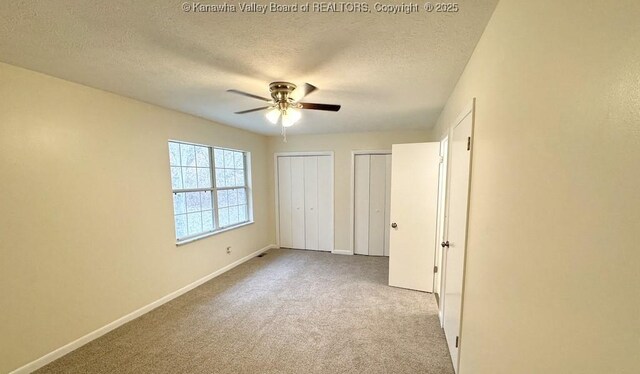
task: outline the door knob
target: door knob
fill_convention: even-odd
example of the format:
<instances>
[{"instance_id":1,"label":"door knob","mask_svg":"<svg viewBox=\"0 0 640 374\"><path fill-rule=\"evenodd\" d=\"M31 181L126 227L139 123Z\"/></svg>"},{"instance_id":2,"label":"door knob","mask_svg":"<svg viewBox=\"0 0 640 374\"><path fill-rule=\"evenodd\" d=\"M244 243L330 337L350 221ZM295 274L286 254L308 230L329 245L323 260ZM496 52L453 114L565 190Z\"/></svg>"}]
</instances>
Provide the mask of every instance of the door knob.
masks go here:
<instances>
[{"instance_id":1,"label":"door knob","mask_svg":"<svg viewBox=\"0 0 640 374\"><path fill-rule=\"evenodd\" d=\"M445 241L447 242L442 242L441 245L443 248L446 247L448 247L446 248L450 247L449 241Z\"/></svg>"},{"instance_id":2,"label":"door knob","mask_svg":"<svg viewBox=\"0 0 640 374\"><path fill-rule=\"evenodd\" d=\"M397 228L398 224L397 226L397 222L396 224L395 222L391 224L392 229L393 228Z\"/></svg>"}]
</instances>

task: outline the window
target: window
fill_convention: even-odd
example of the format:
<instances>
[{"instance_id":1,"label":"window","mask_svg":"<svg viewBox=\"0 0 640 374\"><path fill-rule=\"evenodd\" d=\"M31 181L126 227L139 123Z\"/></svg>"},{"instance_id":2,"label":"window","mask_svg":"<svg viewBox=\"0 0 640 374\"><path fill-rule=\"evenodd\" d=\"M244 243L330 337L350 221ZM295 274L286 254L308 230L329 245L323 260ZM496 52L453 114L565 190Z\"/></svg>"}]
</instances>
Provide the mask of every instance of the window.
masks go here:
<instances>
[{"instance_id":1,"label":"window","mask_svg":"<svg viewBox=\"0 0 640 374\"><path fill-rule=\"evenodd\" d=\"M215 232L227 228L239 225L250 221L249 183L247 170L248 156L247 152L169 141L169 147L171 176L173 195L175 228L177 241L182 241Z\"/></svg>"}]
</instances>

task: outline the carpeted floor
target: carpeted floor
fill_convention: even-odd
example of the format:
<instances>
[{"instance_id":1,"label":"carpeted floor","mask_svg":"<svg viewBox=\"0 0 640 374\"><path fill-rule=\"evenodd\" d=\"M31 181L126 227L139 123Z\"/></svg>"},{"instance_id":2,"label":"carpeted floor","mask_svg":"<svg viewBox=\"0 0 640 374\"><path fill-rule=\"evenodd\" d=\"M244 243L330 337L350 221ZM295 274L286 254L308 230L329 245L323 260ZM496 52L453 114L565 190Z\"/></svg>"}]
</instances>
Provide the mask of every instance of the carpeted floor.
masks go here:
<instances>
[{"instance_id":1,"label":"carpeted floor","mask_svg":"<svg viewBox=\"0 0 640 374\"><path fill-rule=\"evenodd\" d=\"M253 259L180 297L92 342L40 369L37 373L356 373L453 373L443 333L439 326L435 298L430 294L388 287L388 258L337 255L309 251L274 249L263 257Z\"/></svg>"}]
</instances>

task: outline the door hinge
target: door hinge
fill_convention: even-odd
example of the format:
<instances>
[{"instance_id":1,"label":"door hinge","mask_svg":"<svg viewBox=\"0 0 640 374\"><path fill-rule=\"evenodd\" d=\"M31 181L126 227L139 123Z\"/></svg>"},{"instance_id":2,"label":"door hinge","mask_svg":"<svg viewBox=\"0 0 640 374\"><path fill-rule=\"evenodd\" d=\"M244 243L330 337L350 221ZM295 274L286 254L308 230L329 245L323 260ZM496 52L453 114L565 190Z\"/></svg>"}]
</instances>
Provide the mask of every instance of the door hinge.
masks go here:
<instances>
[{"instance_id":1,"label":"door hinge","mask_svg":"<svg viewBox=\"0 0 640 374\"><path fill-rule=\"evenodd\" d=\"M458 348L459 344L459 336L456 336L455 347Z\"/></svg>"},{"instance_id":2,"label":"door hinge","mask_svg":"<svg viewBox=\"0 0 640 374\"><path fill-rule=\"evenodd\" d=\"M437 273L438 271L438 267L436 266L434 266L434 273Z\"/></svg>"},{"instance_id":3,"label":"door hinge","mask_svg":"<svg viewBox=\"0 0 640 374\"><path fill-rule=\"evenodd\" d=\"M443 163L444 159L444 157L443 156L439 156L439 163Z\"/></svg>"},{"instance_id":4,"label":"door hinge","mask_svg":"<svg viewBox=\"0 0 640 374\"><path fill-rule=\"evenodd\" d=\"M468 137L467 144L467 149L469 152L471 145L471 137Z\"/></svg>"}]
</instances>

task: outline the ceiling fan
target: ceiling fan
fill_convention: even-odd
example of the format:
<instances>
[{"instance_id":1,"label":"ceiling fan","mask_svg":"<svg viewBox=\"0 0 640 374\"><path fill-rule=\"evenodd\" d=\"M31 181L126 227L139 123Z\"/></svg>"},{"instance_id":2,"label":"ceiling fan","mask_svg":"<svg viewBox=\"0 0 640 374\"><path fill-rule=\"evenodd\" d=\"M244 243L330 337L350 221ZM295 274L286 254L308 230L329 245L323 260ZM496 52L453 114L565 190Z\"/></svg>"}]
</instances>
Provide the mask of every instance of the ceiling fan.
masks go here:
<instances>
[{"instance_id":1,"label":"ceiling fan","mask_svg":"<svg viewBox=\"0 0 640 374\"><path fill-rule=\"evenodd\" d=\"M301 102L302 99L318 88L308 83L299 87L292 83L286 82L272 82L269 86L271 99L237 90L231 89L227 91L233 93L253 98L267 102L267 106L236 112L236 114L244 114L264 110L269 110L266 114L267 120L276 125L281 118L283 136L286 136L286 128L290 127L296 123L301 117L300 109L329 111L336 112L340 110L341 105L311 103Z\"/></svg>"}]
</instances>

